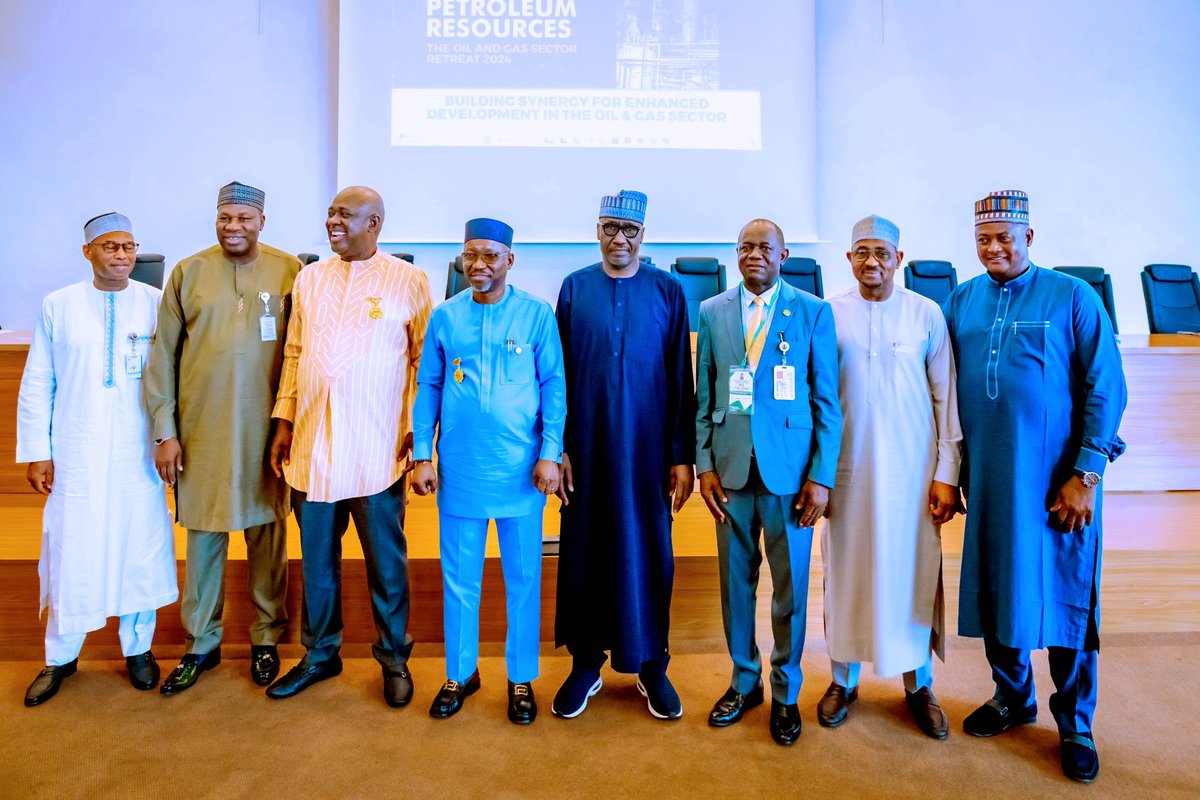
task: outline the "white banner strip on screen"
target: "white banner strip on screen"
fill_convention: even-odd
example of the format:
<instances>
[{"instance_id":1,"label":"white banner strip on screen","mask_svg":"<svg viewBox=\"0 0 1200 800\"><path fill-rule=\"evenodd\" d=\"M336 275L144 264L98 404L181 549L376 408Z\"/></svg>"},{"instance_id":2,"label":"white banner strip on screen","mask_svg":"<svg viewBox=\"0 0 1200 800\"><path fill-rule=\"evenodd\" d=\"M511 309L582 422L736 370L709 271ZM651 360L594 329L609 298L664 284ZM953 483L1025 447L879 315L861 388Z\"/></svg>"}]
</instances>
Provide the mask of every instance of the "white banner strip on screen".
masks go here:
<instances>
[{"instance_id":1,"label":"white banner strip on screen","mask_svg":"<svg viewBox=\"0 0 1200 800\"><path fill-rule=\"evenodd\" d=\"M652 148L737 150L760 150L762 145L759 92L741 91L676 93L646 91L584 90L409 89L395 88L392 92L391 142L394 146Z\"/></svg>"}]
</instances>

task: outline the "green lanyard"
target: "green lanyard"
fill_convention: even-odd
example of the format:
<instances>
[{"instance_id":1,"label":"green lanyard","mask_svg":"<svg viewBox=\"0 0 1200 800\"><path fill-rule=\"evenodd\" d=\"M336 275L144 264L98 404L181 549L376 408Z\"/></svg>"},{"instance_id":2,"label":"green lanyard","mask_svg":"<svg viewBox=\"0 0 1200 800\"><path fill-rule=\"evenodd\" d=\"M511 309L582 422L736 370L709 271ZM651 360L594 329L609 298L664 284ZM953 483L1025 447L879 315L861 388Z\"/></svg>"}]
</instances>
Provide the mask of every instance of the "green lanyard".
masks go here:
<instances>
[{"instance_id":1,"label":"green lanyard","mask_svg":"<svg viewBox=\"0 0 1200 800\"><path fill-rule=\"evenodd\" d=\"M756 339L771 316L771 311L780 296L780 291L776 286L774 296L770 302L764 306L763 315L754 333L751 343ZM743 334L743 341L745 341L746 328L744 317L740 315L741 323L741 327ZM747 344L747 351L744 355L742 366L747 368L748 364L748 351L749 347Z\"/></svg>"}]
</instances>

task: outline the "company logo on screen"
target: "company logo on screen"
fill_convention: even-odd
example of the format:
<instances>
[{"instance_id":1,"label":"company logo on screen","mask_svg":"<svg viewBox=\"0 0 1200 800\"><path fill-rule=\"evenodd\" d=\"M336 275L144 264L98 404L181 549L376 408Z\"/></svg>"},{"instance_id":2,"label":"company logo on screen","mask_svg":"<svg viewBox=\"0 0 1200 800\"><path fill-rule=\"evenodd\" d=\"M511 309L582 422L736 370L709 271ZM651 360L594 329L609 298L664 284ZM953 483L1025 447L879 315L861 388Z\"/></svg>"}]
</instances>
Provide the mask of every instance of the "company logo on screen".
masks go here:
<instances>
[{"instance_id":1,"label":"company logo on screen","mask_svg":"<svg viewBox=\"0 0 1200 800\"><path fill-rule=\"evenodd\" d=\"M571 20L577 16L575 0L427 0L426 37L430 39L498 38L503 39L543 38L564 39L571 37Z\"/></svg>"}]
</instances>

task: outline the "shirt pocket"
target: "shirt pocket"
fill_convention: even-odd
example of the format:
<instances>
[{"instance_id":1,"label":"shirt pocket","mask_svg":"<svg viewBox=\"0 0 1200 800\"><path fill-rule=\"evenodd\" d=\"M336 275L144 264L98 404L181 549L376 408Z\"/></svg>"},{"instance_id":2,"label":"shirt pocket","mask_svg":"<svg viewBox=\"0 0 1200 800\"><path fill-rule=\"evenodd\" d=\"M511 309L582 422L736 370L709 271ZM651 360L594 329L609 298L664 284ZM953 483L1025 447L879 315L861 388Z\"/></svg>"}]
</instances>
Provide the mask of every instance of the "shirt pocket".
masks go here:
<instances>
[{"instance_id":1,"label":"shirt pocket","mask_svg":"<svg viewBox=\"0 0 1200 800\"><path fill-rule=\"evenodd\" d=\"M1042 374L1045 368L1047 341L1050 321L1032 321L1020 320L1011 323L1011 336L1009 342L1009 361L1020 372Z\"/></svg>"},{"instance_id":2,"label":"shirt pocket","mask_svg":"<svg viewBox=\"0 0 1200 800\"><path fill-rule=\"evenodd\" d=\"M530 384L536 376L536 367L534 362L532 345L528 343L514 343L511 349L506 345L501 349L499 375L501 384L511 385Z\"/></svg>"}]
</instances>

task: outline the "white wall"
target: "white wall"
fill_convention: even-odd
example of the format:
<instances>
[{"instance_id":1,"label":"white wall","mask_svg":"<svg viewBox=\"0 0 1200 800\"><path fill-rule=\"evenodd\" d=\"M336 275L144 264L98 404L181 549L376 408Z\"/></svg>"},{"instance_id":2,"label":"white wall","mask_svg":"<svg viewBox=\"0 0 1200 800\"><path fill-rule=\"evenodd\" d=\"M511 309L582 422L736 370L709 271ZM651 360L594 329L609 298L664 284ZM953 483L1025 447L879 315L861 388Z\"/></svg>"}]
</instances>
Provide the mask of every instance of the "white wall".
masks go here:
<instances>
[{"instance_id":1,"label":"white wall","mask_svg":"<svg viewBox=\"0 0 1200 800\"><path fill-rule=\"evenodd\" d=\"M1099 265L1112 272L1121 332L1148 331L1139 275L1145 263L1200 264L1190 233L1200 216L1200 29L1200 3L1195 0L1012 0L1003 4L954 0L825 0L817 5L819 146L818 171L822 236L839 245L822 248L827 287L834 285L829 269L841 264L841 286L851 285L844 254L852 222L872 212L897 221L907 258L944 258L956 263L960 279L982 273L973 245L973 202L993 189L1018 188L1030 193L1034 240L1030 257L1040 265Z\"/></svg>"},{"instance_id":2,"label":"white wall","mask_svg":"<svg viewBox=\"0 0 1200 800\"><path fill-rule=\"evenodd\" d=\"M1007 4L926 0L817 0L818 205L825 244L793 248L823 262L827 294L852 284L844 258L849 227L868 212L896 220L908 258L949 258L964 278L981 272L972 245L972 202L994 188L1020 188L1030 192L1038 264L1100 264L1114 274L1121 329L1128 334L1147 330L1138 276L1142 264L1157 262L1200 264L1187 236L1200 214L1200 56L1193 45L1200 28L1200 3L1195 0L1056 0L1012 0ZM268 192L266 242L291 250L327 253L321 221L335 186L337 0L210 0L204 4L147 0L58 3L6 0L0 43L0 167L7 188L0 202L0 238L8 255L0 319L5 328L29 328L41 294L89 273L79 253L83 220L114 208L129 213L145 250L166 253L170 263L211 243L216 188L234 178L260 186ZM592 245L519 247L515 284L552 299L563 274L598 257ZM441 296L450 245L411 246L430 274L435 296ZM648 251L662 267L676 254L716 255L733 268L732 246L651 246ZM764 46L788 47L787 32L764 32ZM637 185L637 176L614 175L614 188ZM731 240L744 220L729 220Z\"/></svg>"},{"instance_id":3,"label":"white wall","mask_svg":"<svg viewBox=\"0 0 1200 800\"><path fill-rule=\"evenodd\" d=\"M83 221L98 213L117 209L130 216L143 251L164 253L171 262L214 243L216 189L235 178L267 189L267 226L262 240L287 249L304 250L321 243L324 213L334 181L335 121L336 2L289 0L208 0L202 3L162 0L43 2L36 0L4 0L4 21L0 26L0 168L6 186L0 204L0 238L7 252L6 291L0 293L0 323L6 328L30 328L41 296L51 289L91 275L80 253Z\"/></svg>"}]
</instances>

